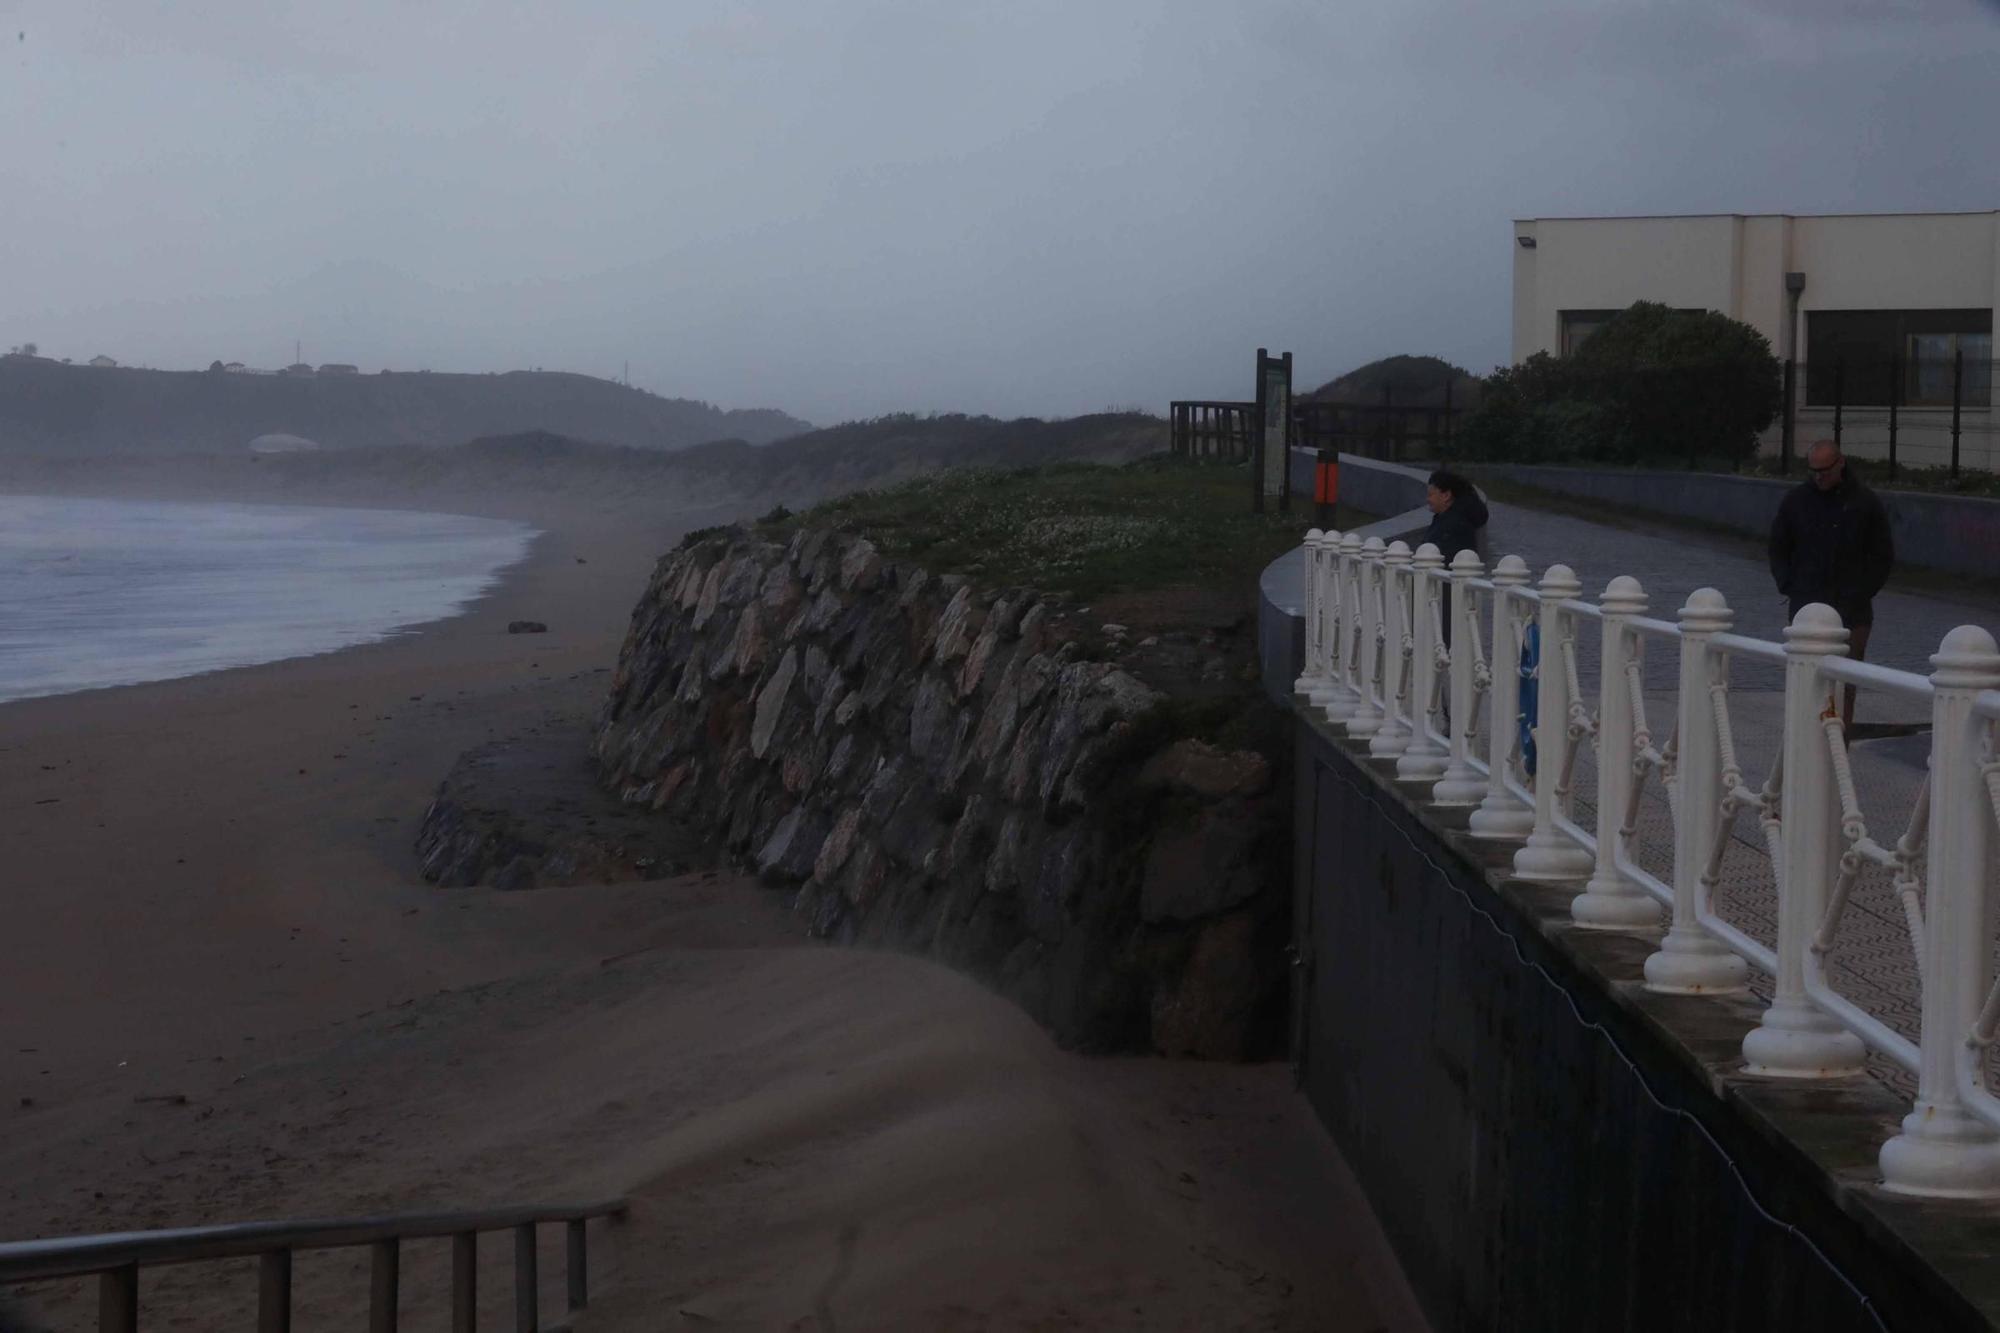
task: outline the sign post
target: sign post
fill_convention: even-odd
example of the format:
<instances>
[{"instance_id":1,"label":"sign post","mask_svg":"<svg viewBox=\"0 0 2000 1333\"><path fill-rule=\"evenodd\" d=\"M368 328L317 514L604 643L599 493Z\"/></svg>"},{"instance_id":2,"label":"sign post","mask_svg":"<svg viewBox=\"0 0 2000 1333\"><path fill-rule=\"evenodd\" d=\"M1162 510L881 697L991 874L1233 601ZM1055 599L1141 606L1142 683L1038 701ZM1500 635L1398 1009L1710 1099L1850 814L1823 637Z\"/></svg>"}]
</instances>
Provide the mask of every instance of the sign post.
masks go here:
<instances>
[{"instance_id":1,"label":"sign post","mask_svg":"<svg viewBox=\"0 0 2000 1333\"><path fill-rule=\"evenodd\" d=\"M1265 348L1258 348L1256 368L1256 418L1254 424L1253 469L1254 477L1253 512L1264 512L1268 501L1275 499L1281 510L1289 511L1292 374L1292 354L1288 352L1273 358Z\"/></svg>"}]
</instances>

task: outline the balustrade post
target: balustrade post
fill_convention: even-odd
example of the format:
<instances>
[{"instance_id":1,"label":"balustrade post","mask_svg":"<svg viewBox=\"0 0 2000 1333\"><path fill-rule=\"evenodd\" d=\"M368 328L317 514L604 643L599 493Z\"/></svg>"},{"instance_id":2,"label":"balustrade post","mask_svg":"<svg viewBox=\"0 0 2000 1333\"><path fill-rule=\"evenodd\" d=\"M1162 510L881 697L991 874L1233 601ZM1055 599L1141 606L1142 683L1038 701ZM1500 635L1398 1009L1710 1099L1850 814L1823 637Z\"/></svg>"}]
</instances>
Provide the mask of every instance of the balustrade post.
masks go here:
<instances>
[{"instance_id":1,"label":"balustrade post","mask_svg":"<svg viewBox=\"0 0 2000 1333\"><path fill-rule=\"evenodd\" d=\"M1476 804L1487 790L1487 783L1470 764L1470 737L1476 706L1474 647L1479 639L1473 582L1484 574L1483 564L1474 550L1468 549L1458 552L1450 567L1452 632L1449 661L1449 719L1450 747L1447 767L1430 794L1434 805L1459 808ZM1490 673L1497 687L1499 671L1498 644ZM1494 694L1497 715L1498 694ZM1497 721L1490 724L1497 731Z\"/></svg>"},{"instance_id":2,"label":"balustrade post","mask_svg":"<svg viewBox=\"0 0 2000 1333\"><path fill-rule=\"evenodd\" d=\"M1326 530L1319 537L1313 562L1316 568L1316 602L1319 611L1318 626L1315 642L1317 654L1316 676L1307 695L1312 706L1323 710L1343 696L1343 689L1334 667L1335 645L1341 619L1341 608L1339 596L1339 553L1342 536L1338 531Z\"/></svg>"},{"instance_id":3,"label":"balustrade post","mask_svg":"<svg viewBox=\"0 0 2000 1333\"><path fill-rule=\"evenodd\" d=\"M1919 1081L1916 1101L1897 1135L1884 1144L1878 1157L1885 1188L1901 1193L1965 1198L2000 1195L2000 1136L1967 1109L1961 1087L1981 1085L1986 1048L1971 1040L1990 984L1991 914L1994 814L1980 778L1983 736L1989 725L1972 710L1980 691L2000 688L2000 647L1985 629L1965 624L1948 632L1932 659L1933 709L1926 904L1924 921Z\"/></svg>"},{"instance_id":4,"label":"balustrade post","mask_svg":"<svg viewBox=\"0 0 2000 1333\"><path fill-rule=\"evenodd\" d=\"M1353 645L1356 619L1354 587L1362 541L1355 535L1330 532L1326 535L1325 638L1327 661L1327 688L1324 699L1314 699L1329 722L1344 722L1353 716L1359 701L1353 682Z\"/></svg>"},{"instance_id":5,"label":"balustrade post","mask_svg":"<svg viewBox=\"0 0 2000 1333\"><path fill-rule=\"evenodd\" d=\"M1449 751L1432 733L1429 724L1430 703L1437 686L1436 653L1441 646L1438 636L1441 591L1444 585L1442 553L1436 545L1426 542L1420 545L1412 559L1410 607L1414 621L1409 717L1411 732L1407 748L1396 762L1397 780L1435 782L1449 765Z\"/></svg>"},{"instance_id":6,"label":"balustrade post","mask_svg":"<svg viewBox=\"0 0 2000 1333\"><path fill-rule=\"evenodd\" d=\"M1384 545L1379 537L1369 537L1362 545L1356 569L1356 604L1358 608L1357 705L1345 724L1350 737L1370 737L1383 724L1384 714L1380 699L1382 658L1381 647L1381 601L1379 589L1384 571Z\"/></svg>"},{"instance_id":7,"label":"balustrade post","mask_svg":"<svg viewBox=\"0 0 2000 1333\"><path fill-rule=\"evenodd\" d=\"M1784 862L1779 871L1776 961L1773 1002L1742 1042L1746 1073L1781 1078L1833 1078L1860 1073L1865 1053L1863 1042L1812 1003L1804 988L1804 958L1822 919L1836 869L1834 783L1821 720L1832 703L1832 688L1818 670L1823 657L1844 654L1848 633L1833 608L1816 602L1803 607L1786 630L1785 712L1781 816Z\"/></svg>"},{"instance_id":8,"label":"balustrade post","mask_svg":"<svg viewBox=\"0 0 2000 1333\"><path fill-rule=\"evenodd\" d=\"M1632 799L1632 777L1635 770L1635 717L1627 671L1639 659L1640 647L1629 627L1629 619L1646 611L1649 602L1636 578L1623 575L1612 578L1601 597L1601 663L1599 696L1596 854L1594 868L1583 892L1572 901L1571 914L1577 926L1596 929L1652 928L1659 924L1659 907L1617 864Z\"/></svg>"},{"instance_id":9,"label":"balustrade post","mask_svg":"<svg viewBox=\"0 0 2000 1333\"><path fill-rule=\"evenodd\" d=\"M1380 575L1382 664L1381 675L1381 697L1382 721L1370 738L1368 750L1372 757L1387 758L1400 756L1410 744L1411 730L1404 717L1401 697L1405 684L1403 646L1410 634L1408 589L1411 555L1408 544L1396 539L1385 549Z\"/></svg>"},{"instance_id":10,"label":"balustrade post","mask_svg":"<svg viewBox=\"0 0 2000 1333\"><path fill-rule=\"evenodd\" d=\"M1661 948L1645 961L1646 989L1669 994L1715 994L1744 990L1748 965L1701 924L1702 880L1721 823L1721 759L1716 722L1716 687L1722 683L1718 660L1708 647L1714 635L1729 630L1734 617L1720 591L1706 587L1695 590L1677 614L1681 631L1678 698L1676 778L1678 797L1673 846L1673 916Z\"/></svg>"},{"instance_id":11,"label":"balustrade post","mask_svg":"<svg viewBox=\"0 0 2000 1333\"><path fill-rule=\"evenodd\" d=\"M1531 574L1521 557L1509 554L1498 560L1493 575L1494 590L1491 623L1491 680L1488 714L1488 772L1484 793L1469 820L1470 833L1481 839L1513 842L1527 838L1534 825L1534 812L1507 786L1506 779L1520 724L1520 659L1523 647L1515 620L1517 598L1508 595L1509 590L1526 587Z\"/></svg>"},{"instance_id":12,"label":"balustrade post","mask_svg":"<svg viewBox=\"0 0 2000 1333\"><path fill-rule=\"evenodd\" d=\"M1568 565L1554 564L1546 572L1539 586L1539 666L1537 676L1535 807L1533 828L1514 860L1514 876L1531 881L1556 882L1581 879L1592 873L1594 857L1555 826L1563 755L1567 739L1569 690L1561 647L1566 613L1560 604L1581 595L1581 585Z\"/></svg>"},{"instance_id":13,"label":"balustrade post","mask_svg":"<svg viewBox=\"0 0 2000 1333\"><path fill-rule=\"evenodd\" d=\"M1307 530L1301 545L1304 636L1301 673L1294 681L1293 691L1310 699L1315 690L1322 686L1323 668L1321 631L1323 610L1322 605L1320 546L1323 532L1317 527Z\"/></svg>"}]
</instances>

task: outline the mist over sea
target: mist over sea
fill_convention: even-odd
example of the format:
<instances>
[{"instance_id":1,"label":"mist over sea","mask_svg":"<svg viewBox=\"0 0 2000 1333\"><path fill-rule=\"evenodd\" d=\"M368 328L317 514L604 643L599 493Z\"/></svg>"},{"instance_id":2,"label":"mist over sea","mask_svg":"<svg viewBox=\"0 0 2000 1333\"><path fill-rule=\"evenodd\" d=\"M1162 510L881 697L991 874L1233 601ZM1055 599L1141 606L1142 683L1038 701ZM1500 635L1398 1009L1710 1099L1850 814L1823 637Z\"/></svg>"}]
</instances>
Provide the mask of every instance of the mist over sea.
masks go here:
<instances>
[{"instance_id":1,"label":"mist over sea","mask_svg":"<svg viewBox=\"0 0 2000 1333\"><path fill-rule=\"evenodd\" d=\"M517 523L436 513L224 503L183 503L0 495L0 702L188 675L315 654L384 639L405 628L456 614L526 554L536 530Z\"/></svg>"}]
</instances>

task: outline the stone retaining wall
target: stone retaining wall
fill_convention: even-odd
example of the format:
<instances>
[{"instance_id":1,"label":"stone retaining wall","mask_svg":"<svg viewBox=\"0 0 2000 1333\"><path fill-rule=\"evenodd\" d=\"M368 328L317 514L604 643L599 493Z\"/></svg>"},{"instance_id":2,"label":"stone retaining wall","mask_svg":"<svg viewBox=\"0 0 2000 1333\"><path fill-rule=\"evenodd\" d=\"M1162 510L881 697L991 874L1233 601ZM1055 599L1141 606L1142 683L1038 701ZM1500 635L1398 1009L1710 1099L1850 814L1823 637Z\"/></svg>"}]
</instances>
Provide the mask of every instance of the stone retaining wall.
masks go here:
<instances>
[{"instance_id":1,"label":"stone retaining wall","mask_svg":"<svg viewBox=\"0 0 2000 1333\"><path fill-rule=\"evenodd\" d=\"M738 529L697 541L662 559L635 613L594 745L602 779L629 802L663 810L714 833L772 882L793 888L796 910L814 935L914 948L975 974L1017 1000L1068 1045L1233 1058L1262 1054L1277 1032L1284 985L1286 813L1264 756L1175 740L1160 711L1165 697L1114 661L1091 658L1071 635L1062 611L1024 590L994 592L887 561L865 540L808 528L781 545Z\"/></svg>"}]
</instances>

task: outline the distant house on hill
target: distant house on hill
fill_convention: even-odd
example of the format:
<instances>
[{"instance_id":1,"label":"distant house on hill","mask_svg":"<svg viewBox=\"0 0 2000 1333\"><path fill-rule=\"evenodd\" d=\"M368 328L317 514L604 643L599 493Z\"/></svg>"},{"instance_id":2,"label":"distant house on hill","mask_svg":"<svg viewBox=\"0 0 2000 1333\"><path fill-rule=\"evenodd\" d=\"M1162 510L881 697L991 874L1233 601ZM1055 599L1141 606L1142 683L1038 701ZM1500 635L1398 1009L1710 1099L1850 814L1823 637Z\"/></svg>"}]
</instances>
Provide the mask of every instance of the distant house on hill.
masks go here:
<instances>
[{"instance_id":1,"label":"distant house on hill","mask_svg":"<svg viewBox=\"0 0 2000 1333\"><path fill-rule=\"evenodd\" d=\"M224 364L223 369L226 373L246 373L248 369L245 364L239 361L232 361Z\"/></svg>"},{"instance_id":2,"label":"distant house on hill","mask_svg":"<svg viewBox=\"0 0 2000 1333\"><path fill-rule=\"evenodd\" d=\"M299 362L287 366L282 373L295 376L311 376L315 374L314 367L307 363Z\"/></svg>"},{"instance_id":3,"label":"distant house on hill","mask_svg":"<svg viewBox=\"0 0 2000 1333\"><path fill-rule=\"evenodd\" d=\"M100 354L90 359L87 364L94 368L117 368L119 364L116 360L106 355Z\"/></svg>"},{"instance_id":4,"label":"distant house on hill","mask_svg":"<svg viewBox=\"0 0 2000 1333\"><path fill-rule=\"evenodd\" d=\"M318 368L318 375L354 375L359 373L357 365L342 363L323 363Z\"/></svg>"}]
</instances>

